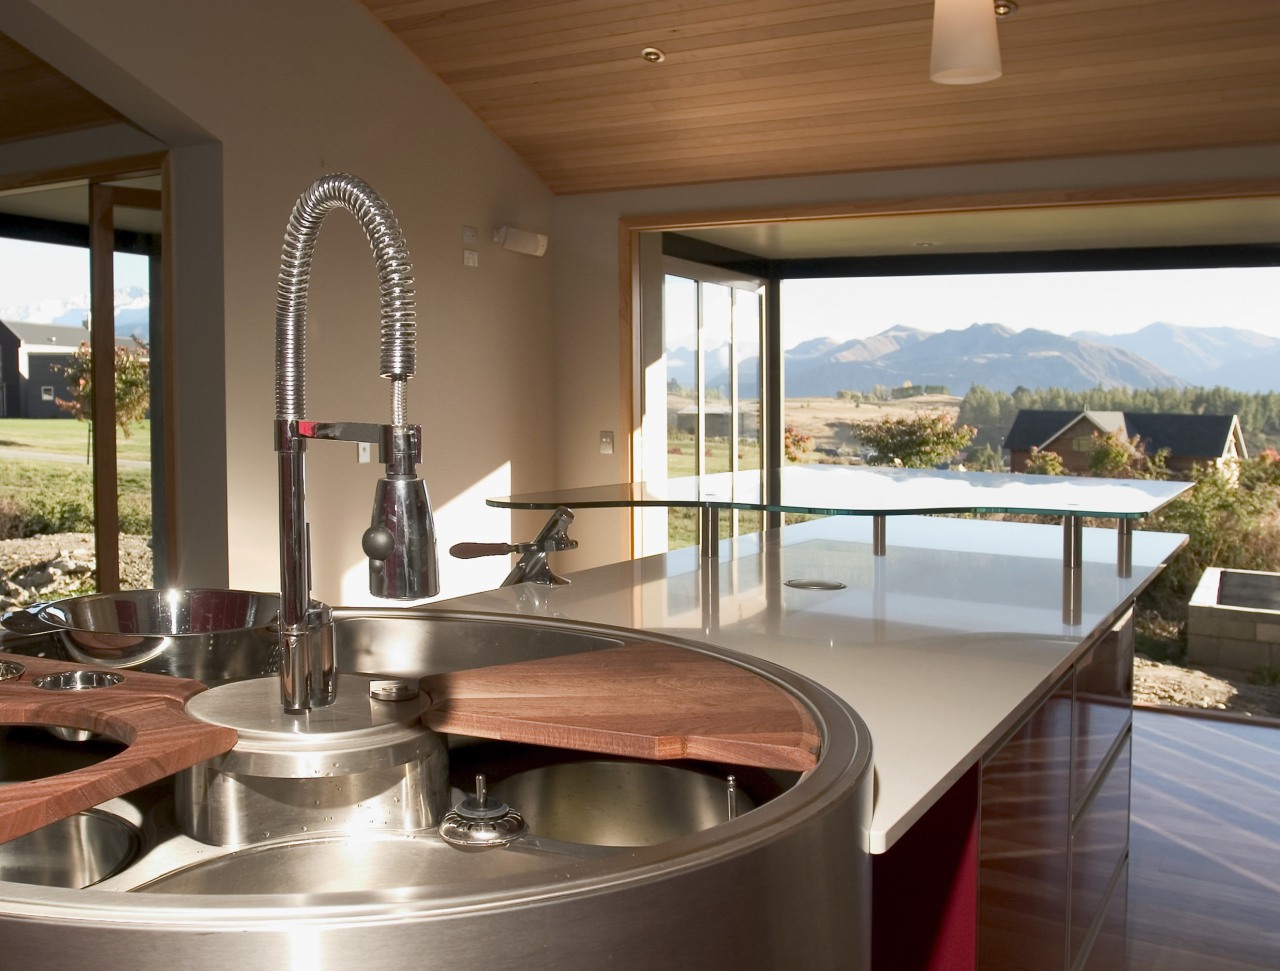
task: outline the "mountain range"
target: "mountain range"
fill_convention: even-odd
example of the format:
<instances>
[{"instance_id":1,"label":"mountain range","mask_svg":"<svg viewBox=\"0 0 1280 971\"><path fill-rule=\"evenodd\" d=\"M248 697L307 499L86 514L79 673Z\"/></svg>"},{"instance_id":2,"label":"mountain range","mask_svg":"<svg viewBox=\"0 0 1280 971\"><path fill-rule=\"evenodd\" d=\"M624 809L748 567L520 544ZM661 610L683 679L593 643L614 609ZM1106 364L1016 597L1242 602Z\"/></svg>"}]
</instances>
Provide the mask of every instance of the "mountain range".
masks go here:
<instances>
[{"instance_id":1,"label":"mountain range","mask_svg":"<svg viewBox=\"0 0 1280 971\"><path fill-rule=\"evenodd\" d=\"M865 340L849 341L814 355L804 343L793 350L805 352L787 360L786 387L788 396L831 396L841 389L870 391L877 385L896 387L908 382L919 385L942 385L961 395L974 383L996 390L1011 391L1017 387L1061 387L1077 391L1099 386L1157 387L1182 385L1184 381L1132 350L1034 329L1017 331L997 323L976 323L964 329L930 333L907 328L895 328Z\"/></svg>"},{"instance_id":2,"label":"mountain range","mask_svg":"<svg viewBox=\"0 0 1280 971\"><path fill-rule=\"evenodd\" d=\"M79 297L49 299L30 304L0 308L0 320L54 324L68 326L81 326L89 314L90 298L87 294ZM115 331L117 337L137 336L145 340L149 332L149 293L140 287L128 287L116 290L114 295Z\"/></svg>"},{"instance_id":3,"label":"mountain range","mask_svg":"<svg viewBox=\"0 0 1280 971\"><path fill-rule=\"evenodd\" d=\"M1009 393L1019 386L1084 390L1100 386L1140 388L1223 385L1241 391L1280 390L1280 339L1236 328L1194 328L1156 322L1130 334L1114 335L1080 332L1066 336L1035 329L1016 330L997 323L976 323L964 329L934 333L907 327L895 327L868 338L843 341L820 337L798 344L784 352L787 397L835 397L840 390L871 391L877 386L944 385L954 394L964 394L973 383ZM668 376L680 385L693 386L694 352L680 348L668 351ZM727 391L728 345L713 350L707 361L708 386ZM740 363L743 382L738 393L748 397L755 396L755 358Z\"/></svg>"},{"instance_id":4,"label":"mountain range","mask_svg":"<svg viewBox=\"0 0 1280 971\"><path fill-rule=\"evenodd\" d=\"M1164 370L1177 376L1192 385L1210 387L1219 385L1242 391L1266 391L1280 389L1280 339L1246 330L1224 327L1183 327L1156 322L1130 334L1104 335L1081 332L1072 337L1133 351Z\"/></svg>"}]
</instances>

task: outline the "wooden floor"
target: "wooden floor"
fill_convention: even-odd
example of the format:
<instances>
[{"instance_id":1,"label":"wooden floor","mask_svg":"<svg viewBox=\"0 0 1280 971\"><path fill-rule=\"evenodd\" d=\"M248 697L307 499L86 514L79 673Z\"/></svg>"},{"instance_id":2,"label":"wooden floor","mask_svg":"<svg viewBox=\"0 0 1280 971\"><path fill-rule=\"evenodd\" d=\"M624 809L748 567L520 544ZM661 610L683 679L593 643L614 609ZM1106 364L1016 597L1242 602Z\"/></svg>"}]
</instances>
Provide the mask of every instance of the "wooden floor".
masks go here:
<instances>
[{"instance_id":1,"label":"wooden floor","mask_svg":"<svg viewBox=\"0 0 1280 971\"><path fill-rule=\"evenodd\" d=\"M1130 971L1275 971L1280 968L1280 727L1135 709L1128 933Z\"/></svg>"}]
</instances>

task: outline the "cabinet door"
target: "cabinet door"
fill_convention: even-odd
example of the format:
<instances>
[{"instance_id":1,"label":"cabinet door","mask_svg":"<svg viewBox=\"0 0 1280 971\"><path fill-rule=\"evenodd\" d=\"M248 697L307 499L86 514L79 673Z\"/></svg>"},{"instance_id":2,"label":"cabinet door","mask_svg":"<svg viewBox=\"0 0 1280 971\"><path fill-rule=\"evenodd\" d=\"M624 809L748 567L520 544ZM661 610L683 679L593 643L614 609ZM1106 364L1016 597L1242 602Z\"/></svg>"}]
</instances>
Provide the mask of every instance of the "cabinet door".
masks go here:
<instances>
[{"instance_id":1,"label":"cabinet door","mask_svg":"<svg viewBox=\"0 0 1280 971\"><path fill-rule=\"evenodd\" d=\"M1116 911L1116 902L1112 899L1119 876L1127 861L1130 817L1130 780L1131 770L1130 737L1126 732L1113 761L1108 763L1091 799L1075 821L1072 839L1071 864L1071 951L1073 966L1080 966L1091 940L1093 948L1102 952L1094 960L1102 967L1108 966L1106 955L1117 951L1115 937L1119 938L1119 951L1123 958L1123 909ZM1113 927L1118 921L1121 927L1118 936Z\"/></svg>"},{"instance_id":2,"label":"cabinet door","mask_svg":"<svg viewBox=\"0 0 1280 971\"><path fill-rule=\"evenodd\" d=\"M1069 814L1072 747L1072 675L1066 675L1029 719L982 765L980 801L978 967L984 971L1043 971L1065 967L1068 945Z\"/></svg>"},{"instance_id":3,"label":"cabinet door","mask_svg":"<svg viewBox=\"0 0 1280 971\"><path fill-rule=\"evenodd\" d=\"M1072 787L1072 811L1077 813L1096 783L1099 770L1132 723L1132 703L1134 632L1132 611L1128 611L1077 663L1074 698L1075 735L1073 751Z\"/></svg>"},{"instance_id":4,"label":"cabinet door","mask_svg":"<svg viewBox=\"0 0 1280 971\"><path fill-rule=\"evenodd\" d=\"M1078 964L1080 971L1124 971L1128 968L1127 945L1127 903L1128 865L1126 860L1119 872L1100 925L1098 934L1082 963Z\"/></svg>"}]
</instances>

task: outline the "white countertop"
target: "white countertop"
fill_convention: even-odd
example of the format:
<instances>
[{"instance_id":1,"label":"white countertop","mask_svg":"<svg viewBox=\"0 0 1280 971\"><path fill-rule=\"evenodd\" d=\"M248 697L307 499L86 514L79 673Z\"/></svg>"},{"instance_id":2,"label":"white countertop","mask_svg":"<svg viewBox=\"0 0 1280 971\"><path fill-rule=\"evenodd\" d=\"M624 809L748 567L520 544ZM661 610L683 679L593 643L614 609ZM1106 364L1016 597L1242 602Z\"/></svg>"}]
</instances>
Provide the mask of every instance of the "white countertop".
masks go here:
<instances>
[{"instance_id":1,"label":"white countertop","mask_svg":"<svg viewBox=\"0 0 1280 971\"><path fill-rule=\"evenodd\" d=\"M719 561L701 557L692 549L603 566L575 574L565 587L521 585L455 599L447 606L498 613L549 616L660 632L709 643L775 663L824 685L851 705L870 728L877 786L867 848L875 854L886 851L944 791L1008 733L1070 665L1095 630L1113 619L1186 539L1178 534L1134 532L1132 577L1117 576L1115 531L1085 529L1079 584L1081 622L1074 627L1063 620L1062 528L1050 526L913 516L892 521L886 557L872 556L869 519L831 518L723 542ZM795 589L784 584L789 579L836 580L847 586L839 590ZM717 597L703 597L703 587L717 589Z\"/></svg>"}]
</instances>

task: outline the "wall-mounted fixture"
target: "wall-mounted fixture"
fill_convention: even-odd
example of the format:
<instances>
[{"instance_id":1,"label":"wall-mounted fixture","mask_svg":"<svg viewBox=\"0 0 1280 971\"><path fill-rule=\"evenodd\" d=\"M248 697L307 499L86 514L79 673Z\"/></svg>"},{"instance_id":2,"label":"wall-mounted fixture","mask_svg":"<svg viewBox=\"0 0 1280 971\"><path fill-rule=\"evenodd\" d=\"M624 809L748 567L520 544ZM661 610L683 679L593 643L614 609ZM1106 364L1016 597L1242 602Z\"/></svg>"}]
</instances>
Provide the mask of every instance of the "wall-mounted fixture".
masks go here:
<instances>
[{"instance_id":1,"label":"wall-mounted fixture","mask_svg":"<svg viewBox=\"0 0 1280 971\"><path fill-rule=\"evenodd\" d=\"M501 245L504 249L539 257L545 254L548 243L548 236L508 226L504 226L494 230L494 241Z\"/></svg>"},{"instance_id":2,"label":"wall-mounted fixture","mask_svg":"<svg viewBox=\"0 0 1280 971\"><path fill-rule=\"evenodd\" d=\"M1016 11L1017 4L1009 0L935 0L930 75L932 81L943 84L969 84L986 82L999 78L1002 73L1001 57L996 27L997 17L1007 17Z\"/></svg>"}]
</instances>

